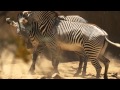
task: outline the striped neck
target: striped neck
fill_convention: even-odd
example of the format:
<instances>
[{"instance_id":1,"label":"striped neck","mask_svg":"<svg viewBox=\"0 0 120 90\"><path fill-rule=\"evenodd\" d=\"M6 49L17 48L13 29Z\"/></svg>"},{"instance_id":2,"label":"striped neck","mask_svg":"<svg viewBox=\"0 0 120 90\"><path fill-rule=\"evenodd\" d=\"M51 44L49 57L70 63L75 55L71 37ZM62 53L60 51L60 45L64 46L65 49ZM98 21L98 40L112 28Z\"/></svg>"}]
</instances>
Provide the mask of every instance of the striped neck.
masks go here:
<instances>
[{"instance_id":1,"label":"striped neck","mask_svg":"<svg viewBox=\"0 0 120 90\"><path fill-rule=\"evenodd\" d=\"M38 27L40 32L43 34L47 32L51 32L51 31L55 25L56 21L56 20L58 17L57 13L56 13L53 11L33 11L29 18L28 17L28 21L33 22L34 21L38 23Z\"/></svg>"}]
</instances>

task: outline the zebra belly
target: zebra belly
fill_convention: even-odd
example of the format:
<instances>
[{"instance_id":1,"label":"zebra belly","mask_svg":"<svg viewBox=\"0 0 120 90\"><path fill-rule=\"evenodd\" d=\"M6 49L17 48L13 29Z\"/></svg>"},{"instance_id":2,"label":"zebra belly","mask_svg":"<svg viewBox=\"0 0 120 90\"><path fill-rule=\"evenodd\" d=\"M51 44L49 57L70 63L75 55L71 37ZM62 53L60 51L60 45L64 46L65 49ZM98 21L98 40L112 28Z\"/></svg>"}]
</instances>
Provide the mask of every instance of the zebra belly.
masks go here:
<instances>
[{"instance_id":1,"label":"zebra belly","mask_svg":"<svg viewBox=\"0 0 120 90\"><path fill-rule=\"evenodd\" d=\"M79 45L81 44L74 44L66 43L58 41L57 42L57 46L63 50L72 51L79 51L83 48Z\"/></svg>"}]
</instances>

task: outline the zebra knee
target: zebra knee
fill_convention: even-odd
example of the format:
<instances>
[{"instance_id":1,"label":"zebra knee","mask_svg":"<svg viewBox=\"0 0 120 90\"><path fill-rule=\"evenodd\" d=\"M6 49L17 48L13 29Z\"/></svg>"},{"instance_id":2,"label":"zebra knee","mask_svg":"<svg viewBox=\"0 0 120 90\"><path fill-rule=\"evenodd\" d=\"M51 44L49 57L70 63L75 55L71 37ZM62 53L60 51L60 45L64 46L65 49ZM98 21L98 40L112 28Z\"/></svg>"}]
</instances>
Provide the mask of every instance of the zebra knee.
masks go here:
<instances>
[{"instance_id":1,"label":"zebra knee","mask_svg":"<svg viewBox=\"0 0 120 90\"><path fill-rule=\"evenodd\" d=\"M52 60L52 63L53 67L57 68L59 63L59 61L57 60Z\"/></svg>"},{"instance_id":2,"label":"zebra knee","mask_svg":"<svg viewBox=\"0 0 120 90\"><path fill-rule=\"evenodd\" d=\"M109 66L110 60L106 58L105 62L104 63L105 66Z\"/></svg>"},{"instance_id":3,"label":"zebra knee","mask_svg":"<svg viewBox=\"0 0 120 90\"><path fill-rule=\"evenodd\" d=\"M100 65L99 69L97 66L96 70L98 73L101 72L102 68Z\"/></svg>"},{"instance_id":4,"label":"zebra knee","mask_svg":"<svg viewBox=\"0 0 120 90\"><path fill-rule=\"evenodd\" d=\"M107 58L107 64L111 63L110 62L109 58L108 60Z\"/></svg>"},{"instance_id":5,"label":"zebra knee","mask_svg":"<svg viewBox=\"0 0 120 90\"><path fill-rule=\"evenodd\" d=\"M92 61L92 64L95 68L98 75L100 75L102 68L98 61Z\"/></svg>"},{"instance_id":6,"label":"zebra knee","mask_svg":"<svg viewBox=\"0 0 120 90\"><path fill-rule=\"evenodd\" d=\"M108 60L105 65L108 66L109 66L110 60Z\"/></svg>"},{"instance_id":7,"label":"zebra knee","mask_svg":"<svg viewBox=\"0 0 120 90\"><path fill-rule=\"evenodd\" d=\"M109 59L103 56L100 58L99 58L101 62L103 62L104 65L109 65L110 61Z\"/></svg>"}]
</instances>

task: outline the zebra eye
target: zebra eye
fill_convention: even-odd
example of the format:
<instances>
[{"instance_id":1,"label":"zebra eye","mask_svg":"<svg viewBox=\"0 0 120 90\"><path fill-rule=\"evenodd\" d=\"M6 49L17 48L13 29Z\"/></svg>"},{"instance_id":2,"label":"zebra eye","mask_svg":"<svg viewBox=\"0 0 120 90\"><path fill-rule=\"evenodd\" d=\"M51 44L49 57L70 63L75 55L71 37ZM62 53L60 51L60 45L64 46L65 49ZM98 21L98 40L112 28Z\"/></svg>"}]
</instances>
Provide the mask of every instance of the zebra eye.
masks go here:
<instances>
[{"instance_id":1,"label":"zebra eye","mask_svg":"<svg viewBox=\"0 0 120 90\"><path fill-rule=\"evenodd\" d=\"M23 15L24 18L28 18L28 14L26 13L24 14Z\"/></svg>"},{"instance_id":2,"label":"zebra eye","mask_svg":"<svg viewBox=\"0 0 120 90\"><path fill-rule=\"evenodd\" d=\"M26 24L28 21L29 20L23 19L23 24Z\"/></svg>"}]
</instances>

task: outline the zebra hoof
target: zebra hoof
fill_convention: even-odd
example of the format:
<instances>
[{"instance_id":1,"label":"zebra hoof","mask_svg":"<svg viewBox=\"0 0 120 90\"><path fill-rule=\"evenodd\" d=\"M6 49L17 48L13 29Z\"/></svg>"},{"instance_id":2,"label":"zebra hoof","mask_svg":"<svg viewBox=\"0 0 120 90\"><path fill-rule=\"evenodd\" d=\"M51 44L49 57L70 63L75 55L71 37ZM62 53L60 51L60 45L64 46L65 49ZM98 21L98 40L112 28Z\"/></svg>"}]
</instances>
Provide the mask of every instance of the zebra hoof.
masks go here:
<instances>
[{"instance_id":1,"label":"zebra hoof","mask_svg":"<svg viewBox=\"0 0 120 90\"><path fill-rule=\"evenodd\" d=\"M62 79L62 78L58 73L54 73L52 76L52 79Z\"/></svg>"},{"instance_id":2,"label":"zebra hoof","mask_svg":"<svg viewBox=\"0 0 120 90\"><path fill-rule=\"evenodd\" d=\"M86 72L82 72L82 77L86 76Z\"/></svg>"},{"instance_id":3,"label":"zebra hoof","mask_svg":"<svg viewBox=\"0 0 120 90\"><path fill-rule=\"evenodd\" d=\"M100 76L96 76L96 79L100 79Z\"/></svg>"},{"instance_id":4,"label":"zebra hoof","mask_svg":"<svg viewBox=\"0 0 120 90\"><path fill-rule=\"evenodd\" d=\"M43 76L39 79L47 79L47 77L45 76Z\"/></svg>"},{"instance_id":5,"label":"zebra hoof","mask_svg":"<svg viewBox=\"0 0 120 90\"><path fill-rule=\"evenodd\" d=\"M35 75L35 73L36 72L32 71L27 72L32 75Z\"/></svg>"},{"instance_id":6,"label":"zebra hoof","mask_svg":"<svg viewBox=\"0 0 120 90\"><path fill-rule=\"evenodd\" d=\"M80 74L76 73L75 72L74 77L78 77L79 75Z\"/></svg>"},{"instance_id":7,"label":"zebra hoof","mask_svg":"<svg viewBox=\"0 0 120 90\"><path fill-rule=\"evenodd\" d=\"M55 70L51 73L54 74L56 74L54 73L60 74L58 70Z\"/></svg>"},{"instance_id":8,"label":"zebra hoof","mask_svg":"<svg viewBox=\"0 0 120 90\"><path fill-rule=\"evenodd\" d=\"M106 76L104 76L104 79L108 79L108 77Z\"/></svg>"}]
</instances>

